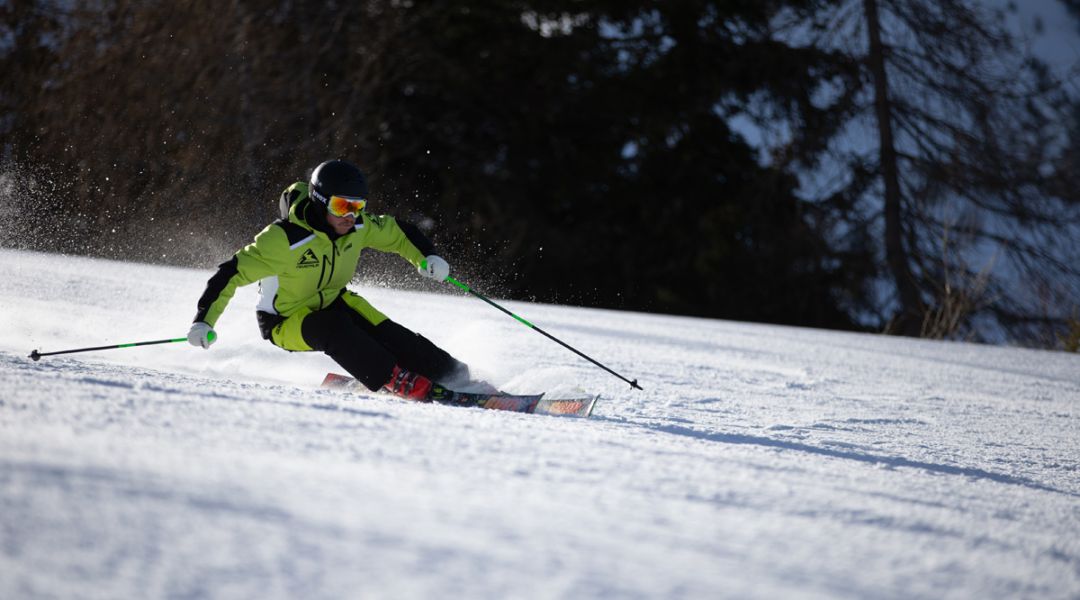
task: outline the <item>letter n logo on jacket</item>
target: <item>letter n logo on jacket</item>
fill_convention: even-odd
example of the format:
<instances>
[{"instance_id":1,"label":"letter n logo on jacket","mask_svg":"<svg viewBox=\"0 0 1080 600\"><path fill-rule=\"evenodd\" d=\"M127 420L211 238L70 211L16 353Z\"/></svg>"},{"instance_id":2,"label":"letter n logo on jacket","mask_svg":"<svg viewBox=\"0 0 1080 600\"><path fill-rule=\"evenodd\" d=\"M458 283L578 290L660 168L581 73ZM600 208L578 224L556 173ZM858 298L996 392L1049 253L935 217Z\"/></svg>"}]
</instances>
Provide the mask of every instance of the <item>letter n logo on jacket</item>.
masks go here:
<instances>
[{"instance_id":1,"label":"letter n logo on jacket","mask_svg":"<svg viewBox=\"0 0 1080 600\"><path fill-rule=\"evenodd\" d=\"M301 256L295 267L299 269L304 268L308 268L317 267L321 264L318 258L310 248Z\"/></svg>"}]
</instances>

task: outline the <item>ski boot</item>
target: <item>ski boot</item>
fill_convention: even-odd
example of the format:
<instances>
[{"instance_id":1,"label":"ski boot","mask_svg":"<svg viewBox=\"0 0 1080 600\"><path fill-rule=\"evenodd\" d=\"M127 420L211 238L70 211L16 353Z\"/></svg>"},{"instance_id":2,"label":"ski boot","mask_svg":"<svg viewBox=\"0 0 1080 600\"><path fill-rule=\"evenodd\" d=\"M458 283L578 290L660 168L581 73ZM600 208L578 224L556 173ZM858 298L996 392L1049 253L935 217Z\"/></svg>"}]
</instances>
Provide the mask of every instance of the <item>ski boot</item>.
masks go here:
<instances>
[{"instance_id":1,"label":"ski boot","mask_svg":"<svg viewBox=\"0 0 1080 600\"><path fill-rule=\"evenodd\" d=\"M453 394L449 390L426 377L417 373L414 373L395 365L390 380L382 387L390 392L405 399L426 402L438 401L449 398Z\"/></svg>"}]
</instances>

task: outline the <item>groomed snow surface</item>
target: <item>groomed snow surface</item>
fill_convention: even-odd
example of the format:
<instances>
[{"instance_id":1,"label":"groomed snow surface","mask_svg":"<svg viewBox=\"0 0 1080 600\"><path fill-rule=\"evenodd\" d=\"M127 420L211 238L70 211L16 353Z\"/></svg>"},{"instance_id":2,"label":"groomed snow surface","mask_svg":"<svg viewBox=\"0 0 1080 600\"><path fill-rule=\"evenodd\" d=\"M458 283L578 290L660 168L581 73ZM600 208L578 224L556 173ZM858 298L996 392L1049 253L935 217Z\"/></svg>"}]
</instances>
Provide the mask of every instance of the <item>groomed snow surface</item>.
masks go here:
<instances>
[{"instance_id":1,"label":"groomed snow surface","mask_svg":"<svg viewBox=\"0 0 1080 600\"><path fill-rule=\"evenodd\" d=\"M1079 598L1080 582L1080 356L676 317L509 302L513 310L642 384L637 391L473 298L353 286L392 318L430 337L506 390L564 396L583 390L603 394L591 420L444 407L317 388L326 371L339 369L323 355L285 353L260 339L254 319L255 288L241 289L218 326L219 342L208 351L178 344L28 360L29 352L184 336L209 272L0 250L0 598Z\"/></svg>"}]
</instances>

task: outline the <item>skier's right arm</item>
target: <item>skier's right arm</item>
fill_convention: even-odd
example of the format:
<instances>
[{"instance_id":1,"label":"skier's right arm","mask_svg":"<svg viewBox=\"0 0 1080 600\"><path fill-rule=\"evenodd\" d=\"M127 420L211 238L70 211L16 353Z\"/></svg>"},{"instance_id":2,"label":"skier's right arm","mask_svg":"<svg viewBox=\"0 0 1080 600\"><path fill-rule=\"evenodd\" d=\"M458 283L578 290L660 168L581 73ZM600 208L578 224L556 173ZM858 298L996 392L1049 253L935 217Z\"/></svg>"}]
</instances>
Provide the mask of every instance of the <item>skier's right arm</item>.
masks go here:
<instances>
[{"instance_id":1,"label":"skier's right arm","mask_svg":"<svg viewBox=\"0 0 1080 600\"><path fill-rule=\"evenodd\" d=\"M282 228L271 225L257 235L253 243L246 246L235 254L231 259L219 265L217 272L209 279L205 291L199 299L194 322L201 322L213 327L234 294L237 287L243 286L280 273L287 262L286 258L289 252L286 234Z\"/></svg>"}]
</instances>

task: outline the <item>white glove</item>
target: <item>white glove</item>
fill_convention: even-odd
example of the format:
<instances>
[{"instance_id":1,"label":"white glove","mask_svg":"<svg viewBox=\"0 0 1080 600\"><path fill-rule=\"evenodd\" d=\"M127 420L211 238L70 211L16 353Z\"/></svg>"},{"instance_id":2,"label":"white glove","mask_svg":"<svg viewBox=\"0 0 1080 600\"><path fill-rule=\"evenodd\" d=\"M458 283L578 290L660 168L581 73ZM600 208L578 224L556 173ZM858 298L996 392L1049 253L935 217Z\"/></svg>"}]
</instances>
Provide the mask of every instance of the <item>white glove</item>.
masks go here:
<instances>
[{"instance_id":1,"label":"white glove","mask_svg":"<svg viewBox=\"0 0 1080 600\"><path fill-rule=\"evenodd\" d=\"M449 271L450 267L446 261L437 255L429 255L418 269L421 275L441 282L446 280L449 275Z\"/></svg>"},{"instance_id":2,"label":"white glove","mask_svg":"<svg viewBox=\"0 0 1080 600\"><path fill-rule=\"evenodd\" d=\"M217 335L211 326L204 322L194 322L191 327L187 336L188 341L191 345L208 349L210 345L216 341Z\"/></svg>"}]
</instances>

